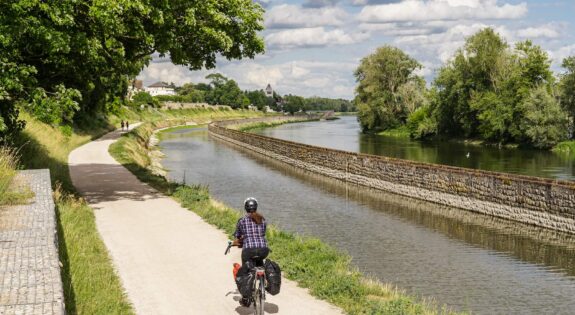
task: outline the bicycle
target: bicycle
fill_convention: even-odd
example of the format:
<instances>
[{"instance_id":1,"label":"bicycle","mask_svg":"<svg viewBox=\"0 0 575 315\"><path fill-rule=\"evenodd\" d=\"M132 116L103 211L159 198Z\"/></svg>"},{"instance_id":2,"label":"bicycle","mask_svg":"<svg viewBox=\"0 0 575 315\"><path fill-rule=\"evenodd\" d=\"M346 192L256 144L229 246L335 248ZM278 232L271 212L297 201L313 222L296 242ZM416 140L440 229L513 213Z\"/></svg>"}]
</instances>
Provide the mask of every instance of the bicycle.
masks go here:
<instances>
[{"instance_id":1,"label":"bicycle","mask_svg":"<svg viewBox=\"0 0 575 315\"><path fill-rule=\"evenodd\" d=\"M255 312L255 315L264 315L265 313L264 309L266 296L266 292L265 287L266 279L264 265L264 259L262 259L258 256L254 256L251 260L253 261L255 267L254 267L248 272L255 274L256 279L253 283L250 299L250 304L254 303L253 304ZM228 241L228 247L226 248L225 255L228 254L232 246L238 246L236 245L232 245L232 241Z\"/></svg>"}]
</instances>

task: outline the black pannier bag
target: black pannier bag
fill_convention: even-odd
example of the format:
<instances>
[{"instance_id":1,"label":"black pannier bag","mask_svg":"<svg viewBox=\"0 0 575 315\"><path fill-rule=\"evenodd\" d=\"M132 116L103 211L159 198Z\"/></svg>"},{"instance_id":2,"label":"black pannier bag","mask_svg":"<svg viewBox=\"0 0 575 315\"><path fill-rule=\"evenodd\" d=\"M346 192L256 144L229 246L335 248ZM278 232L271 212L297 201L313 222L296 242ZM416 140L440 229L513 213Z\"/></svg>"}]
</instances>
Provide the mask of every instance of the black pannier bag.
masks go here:
<instances>
[{"instance_id":1,"label":"black pannier bag","mask_svg":"<svg viewBox=\"0 0 575 315\"><path fill-rule=\"evenodd\" d=\"M255 278L255 272L256 271L252 270L253 266L250 262L245 263L238 271L236 277L236 283L238 290L243 297L250 297L254 284Z\"/></svg>"},{"instance_id":2,"label":"black pannier bag","mask_svg":"<svg viewBox=\"0 0 575 315\"><path fill-rule=\"evenodd\" d=\"M266 290L269 294L274 295L278 294L280 292L281 282L281 271L279 265L275 262L268 259L265 263L264 266L267 283Z\"/></svg>"}]
</instances>

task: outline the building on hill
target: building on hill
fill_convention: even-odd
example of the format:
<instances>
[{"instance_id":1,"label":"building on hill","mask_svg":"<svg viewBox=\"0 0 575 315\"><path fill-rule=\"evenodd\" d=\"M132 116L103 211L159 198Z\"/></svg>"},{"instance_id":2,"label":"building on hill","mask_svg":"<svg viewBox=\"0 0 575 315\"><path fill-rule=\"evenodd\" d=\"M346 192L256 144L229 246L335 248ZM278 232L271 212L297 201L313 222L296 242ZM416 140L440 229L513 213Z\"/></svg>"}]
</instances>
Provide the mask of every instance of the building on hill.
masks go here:
<instances>
[{"instance_id":1,"label":"building on hill","mask_svg":"<svg viewBox=\"0 0 575 315\"><path fill-rule=\"evenodd\" d=\"M133 79L135 80L131 80L129 83L127 94L127 97L130 101L134 95L140 92L144 92L145 91L143 83L143 81L141 80Z\"/></svg>"},{"instance_id":2,"label":"building on hill","mask_svg":"<svg viewBox=\"0 0 575 315\"><path fill-rule=\"evenodd\" d=\"M173 86L165 82L160 81L148 86L146 90L151 96L166 95L176 95L176 93Z\"/></svg>"},{"instance_id":3,"label":"building on hill","mask_svg":"<svg viewBox=\"0 0 575 315\"><path fill-rule=\"evenodd\" d=\"M270 84L268 84L265 90L265 93L267 97L273 97L273 90Z\"/></svg>"}]
</instances>

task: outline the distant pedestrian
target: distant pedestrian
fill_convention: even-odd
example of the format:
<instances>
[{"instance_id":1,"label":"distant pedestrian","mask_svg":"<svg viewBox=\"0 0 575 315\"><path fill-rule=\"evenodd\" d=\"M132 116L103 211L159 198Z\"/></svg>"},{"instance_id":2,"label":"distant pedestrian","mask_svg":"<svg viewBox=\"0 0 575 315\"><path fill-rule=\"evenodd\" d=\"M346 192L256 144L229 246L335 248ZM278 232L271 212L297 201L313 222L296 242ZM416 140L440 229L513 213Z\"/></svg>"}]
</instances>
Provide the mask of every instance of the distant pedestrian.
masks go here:
<instances>
[{"instance_id":1,"label":"distant pedestrian","mask_svg":"<svg viewBox=\"0 0 575 315\"><path fill-rule=\"evenodd\" d=\"M126 128L126 130L129 131L129 125L128 121L125 122Z\"/></svg>"},{"instance_id":2,"label":"distant pedestrian","mask_svg":"<svg viewBox=\"0 0 575 315\"><path fill-rule=\"evenodd\" d=\"M122 131L124 131L124 127L125 125L123 119L121 122L121 127Z\"/></svg>"}]
</instances>

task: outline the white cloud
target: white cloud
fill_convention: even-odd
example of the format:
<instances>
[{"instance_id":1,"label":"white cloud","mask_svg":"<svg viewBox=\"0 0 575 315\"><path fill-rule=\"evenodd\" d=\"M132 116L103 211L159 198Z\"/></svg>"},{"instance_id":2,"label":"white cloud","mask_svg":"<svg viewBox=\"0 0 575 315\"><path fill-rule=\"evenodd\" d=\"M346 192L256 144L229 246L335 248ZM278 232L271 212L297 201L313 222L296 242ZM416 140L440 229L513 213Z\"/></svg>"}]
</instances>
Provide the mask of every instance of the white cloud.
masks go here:
<instances>
[{"instance_id":1,"label":"white cloud","mask_svg":"<svg viewBox=\"0 0 575 315\"><path fill-rule=\"evenodd\" d=\"M316 27L312 28L305 28L285 30L272 33L265 37L266 44L271 47L276 47L284 49L303 47L316 47L336 45L354 44L366 40L370 35L366 33L347 33L341 29L327 30L323 27Z\"/></svg>"},{"instance_id":2,"label":"white cloud","mask_svg":"<svg viewBox=\"0 0 575 315\"><path fill-rule=\"evenodd\" d=\"M338 7L314 8L304 8L295 5L282 4L273 7L265 13L265 24L268 29L277 28L298 28L324 26L338 26L343 24L348 18L348 14L342 9Z\"/></svg>"},{"instance_id":3,"label":"white cloud","mask_svg":"<svg viewBox=\"0 0 575 315\"><path fill-rule=\"evenodd\" d=\"M555 66L560 66L563 60L568 57L573 56L575 56L575 44L571 44L573 45L567 45L553 51L550 51L549 54L554 63Z\"/></svg>"},{"instance_id":4,"label":"white cloud","mask_svg":"<svg viewBox=\"0 0 575 315\"><path fill-rule=\"evenodd\" d=\"M363 8L359 15L359 21L369 23L378 23L406 21L459 20L464 19L469 20L494 19L516 19L525 16L527 12L527 5L523 3L515 5L509 4L498 5L498 0L407 0L397 3L378 5L370 5Z\"/></svg>"},{"instance_id":5,"label":"white cloud","mask_svg":"<svg viewBox=\"0 0 575 315\"><path fill-rule=\"evenodd\" d=\"M535 38L556 38L560 37L560 32L555 25L548 24L537 27L530 27L523 29L517 31L517 35L522 38L534 39Z\"/></svg>"},{"instance_id":6,"label":"white cloud","mask_svg":"<svg viewBox=\"0 0 575 315\"><path fill-rule=\"evenodd\" d=\"M206 81L204 77L210 73L218 72L236 81L242 90L256 90L263 89L269 83L281 94L293 94L305 96L312 96L317 95L338 98L352 98L354 84L351 75L356 63L342 62L293 61L277 64L266 65L261 63L265 58L254 60L238 62L219 62L217 70L190 71L185 67L173 65L168 58L156 58L137 78L144 80L145 86L158 81L174 82L177 86L190 82L197 83Z\"/></svg>"}]
</instances>

